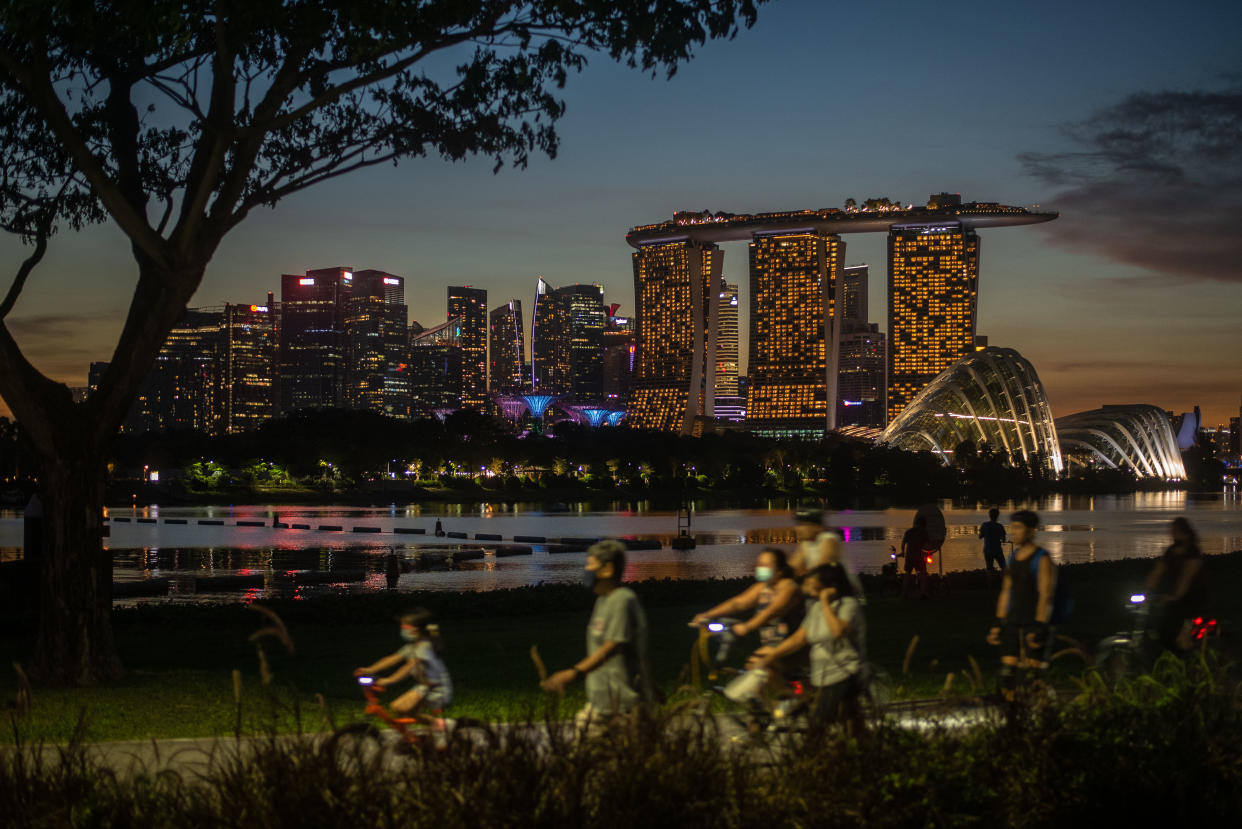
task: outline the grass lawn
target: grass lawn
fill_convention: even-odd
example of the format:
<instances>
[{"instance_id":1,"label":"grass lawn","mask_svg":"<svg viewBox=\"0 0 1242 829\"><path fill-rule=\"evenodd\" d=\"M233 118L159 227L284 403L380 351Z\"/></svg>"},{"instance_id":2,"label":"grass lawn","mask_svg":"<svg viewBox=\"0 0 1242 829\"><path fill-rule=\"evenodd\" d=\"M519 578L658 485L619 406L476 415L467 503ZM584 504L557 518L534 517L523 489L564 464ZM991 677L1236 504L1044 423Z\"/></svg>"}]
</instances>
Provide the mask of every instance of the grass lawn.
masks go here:
<instances>
[{"instance_id":1,"label":"grass lawn","mask_svg":"<svg viewBox=\"0 0 1242 829\"><path fill-rule=\"evenodd\" d=\"M127 675L120 683L89 689L34 689L33 711L18 723L22 739L65 741L83 715L88 740L106 740L231 735L239 722L232 675L236 668L242 675L241 729L251 734L275 725L284 731L300 725L309 731L323 728L325 709L340 723L361 717L361 698L350 672L401 645L393 619L397 608L438 601L447 660L456 688L453 714L488 719L512 719L547 712L548 697L539 690L529 648L537 644L549 671L568 666L584 654L584 632L590 599L580 588L548 586L491 594L362 597L277 604L297 651L289 656L273 637L261 640L274 678L271 687L263 687L256 649L247 637L266 623L260 615L232 607L165 607L116 613L116 635ZM955 691L970 693L970 656L977 660L989 689L998 656L983 640L993 615L995 594L979 573L957 577L949 596L923 601L871 596L867 608L870 658L891 673L900 697L935 696L953 671ZM670 698L686 683L694 632L685 626L688 618L741 588L742 582L652 582L635 588L647 604L654 675ZM1065 567L1075 598L1074 617L1063 632L1092 646L1103 636L1125 626L1124 597L1141 584L1148 560ZM1242 590L1242 553L1209 559L1214 596L1225 600ZM30 659L31 633L0 633L0 655L6 664ZM1067 684L1083 663L1067 656L1057 674ZM16 676L8 671L0 682L0 699L13 700ZM580 686L562 704L565 713L580 705ZM913 636L920 637L905 674L903 660ZM13 740L13 728L0 740Z\"/></svg>"}]
</instances>

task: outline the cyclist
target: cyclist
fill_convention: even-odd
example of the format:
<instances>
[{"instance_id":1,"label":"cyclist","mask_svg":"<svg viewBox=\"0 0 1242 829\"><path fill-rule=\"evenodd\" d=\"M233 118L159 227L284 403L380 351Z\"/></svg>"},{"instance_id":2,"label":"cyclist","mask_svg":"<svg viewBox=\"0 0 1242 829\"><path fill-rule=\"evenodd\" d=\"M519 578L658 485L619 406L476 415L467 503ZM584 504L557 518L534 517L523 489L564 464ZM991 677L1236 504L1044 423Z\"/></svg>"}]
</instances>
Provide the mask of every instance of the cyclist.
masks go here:
<instances>
[{"instance_id":1,"label":"cyclist","mask_svg":"<svg viewBox=\"0 0 1242 829\"><path fill-rule=\"evenodd\" d=\"M1002 694L1007 699L1012 699L1020 670L1027 677L1047 667L1046 650L1049 643L1048 625L1052 615L1057 572L1050 554L1035 542L1038 515L1028 509L1012 513L1009 529L1015 548L1003 577L996 609L996 619L987 636L989 645L1002 646L1000 675Z\"/></svg>"},{"instance_id":2,"label":"cyclist","mask_svg":"<svg viewBox=\"0 0 1242 829\"><path fill-rule=\"evenodd\" d=\"M1175 653L1189 651L1193 646L1193 620L1204 615L1208 587L1203 566L1204 557L1198 545L1197 535L1187 519L1180 516L1173 519L1170 528L1173 542L1149 573L1146 583L1147 591L1159 597L1161 614L1158 623L1158 632L1162 645Z\"/></svg>"},{"instance_id":3,"label":"cyclist","mask_svg":"<svg viewBox=\"0 0 1242 829\"><path fill-rule=\"evenodd\" d=\"M395 699L389 707L396 715L411 717L424 722L434 723L438 720L426 712L443 710L451 703L453 692L450 675L442 660L439 630L428 609L418 608L400 618L400 634L406 644L397 651L369 666L357 668L354 672L354 676L368 676L394 668L395 672L384 678L376 678L375 685L383 687L390 686L413 674L416 683L414 688Z\"/></svg>"}]
</instances>

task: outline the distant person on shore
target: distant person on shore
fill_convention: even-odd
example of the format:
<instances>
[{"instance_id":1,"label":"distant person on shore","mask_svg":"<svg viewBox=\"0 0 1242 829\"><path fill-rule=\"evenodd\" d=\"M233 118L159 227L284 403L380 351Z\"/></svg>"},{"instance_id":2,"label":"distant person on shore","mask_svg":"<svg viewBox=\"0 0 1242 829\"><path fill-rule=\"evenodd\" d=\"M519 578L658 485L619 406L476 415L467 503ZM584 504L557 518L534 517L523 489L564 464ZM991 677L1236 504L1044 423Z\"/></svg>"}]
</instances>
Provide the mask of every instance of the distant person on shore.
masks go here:
<instances>
[{"instance_id":1,"label":"distant person on shore","mask_svg":"<svg viewBox=\"0 0 1242 829\"><path fill-rule=\"evenodd\" d=\"M369 666L356 668L354 676L368 676L397 667L388 677L376 677L375 686L389 687L411 676L415 678L415 687L394 700L389 706L395 715L412 717L430 724L443 725L443 721L434 715L448 707L452 700L453 690L450 675L442 660L439 631L430 612L422 607L400 617L400 634L406 644L397 651Z\"/></svg>"},{"instance_id":2,"label":"distant person on shore","mask_svg":"<svg viewBox=\"0 0 1242 829\"><path fill-rule=\"evenodd\" d=\"M435 523L434 530L434 535L437 537L445 537L445 532L442 526L441 520L437 519Z\"/></svg>"},{"instance_id":3,"label":"distant person on shore","mask_svg":"<svg viewBox=\"0 0 1242 829\"><path fill-rule=\"evenodd\" d=\"M560 693L580 676L585 679L587 702L575 717L575 725L582 736L597 736L607 731L618 718L651 701L653 696L648 659L647 619L636 595L628 588L620 586L625 566L625 546L616 540L605 540L588 547L584 583L597 597L586 632L586 657L571 667L551 675L541 685L546 691Z\"/></svg>"},{"instance_id":4,"label":"distant person on shore","mask_svg":"<svg viewBox=\"0 0 1242 829\"><path fill-rule=\"evenodd\" d=\"M820 564L821 547L817 540L824 530L822 509L805 509L795 512L795 531L796 547L789 559L789 564L795 577L800 578Z\"/></svg>"},{"instance_id":5,"label":"distant person on shore","mask_svg":"<svg viewBox=\"0 0 1242 829\"><path fill-rule=\"evenodd\" d=\"M912 527L905 532L902 539L900 556L904 558L904 576L902 588L903 597L910 596L912 583L916 581L921 598L928 598L926 550L930 541L927 530L927 518L921 514L915 514Z\"/></svg>"},{"instance_id":6,"label":"distant person on shore","mask_svg":"<svg viewBox=\"0 0 1242 829\"><path fill-rule=\"evenodd\" d=\"M1000 683L1002 695L1012 701L1020 671L1026 680L1042 672L1047 664L1046 650L1050 640L1048 627L1052 617L1057 571L1050 554L1036 543L1037 514L1028 510L1020 510L1011 515L1009 530L1016 548L1004 574L996 609L996 617L987 637L988 644L1001 647Z\"/></svg>"},{"instance_id":7,"label":"distant person on shore","mask_svg":"<svg viewBox=\"0 0 1242 829\"><path fill-rule=\"evenodd\" d=\"M994 563L1003 575L1006 568L1003 546L1007 538L1005 528L998 522L999 509L993 508L988 512L989 520L981 524L978 531L978 538L983 539L983 552L986 568L990 577L992 573Z\"/></svg>"},{"instance_id":8,"label":"distant person on shore","mask_svg":"<svg viewBox=\"0 0 1242 829\"><path fill-rule=\"evenodd\" d=\"M1168 649L1175 652L1184 652L1193 648L1193 620L1205 615L1208 587L1204 568L1204 557L1199 547L1197 535L1187 519L1180 516L1173 519L1170 527L1172 542L1150 572L1146 581L1146 591L1159 600L1157 628L1161 643Z\"/></svg>"}]
</instances>

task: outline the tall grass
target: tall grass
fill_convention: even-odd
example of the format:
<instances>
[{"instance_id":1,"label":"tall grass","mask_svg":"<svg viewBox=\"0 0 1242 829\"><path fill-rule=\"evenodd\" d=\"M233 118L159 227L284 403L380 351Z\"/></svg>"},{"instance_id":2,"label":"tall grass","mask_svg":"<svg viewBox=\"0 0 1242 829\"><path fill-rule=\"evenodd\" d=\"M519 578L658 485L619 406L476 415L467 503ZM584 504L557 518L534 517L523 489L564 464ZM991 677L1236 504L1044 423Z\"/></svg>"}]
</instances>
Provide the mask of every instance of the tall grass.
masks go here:
<instances>
[{"instance_id":1,"label":"tall grass","mask_svg":"<svg viewBox=\"0 0 1242 829\"><path fill-rule=\"evenodd\" d=\"M0 823L7 826L350 827L652 827L915 826L1242 825L1242 692L1220 667L1167 659L1149 676L1110 686L1088 671L1071 703L1016 704L1007 714L967 730L939 726L920 732L877 721L859 738L832 731L757 747L735 745L718 734L715 719L694 716L684 706L627 722L603 739L579 740L557 718L453 734L445 746L396 754L386 742L345 729L313 736L281 736L221 743L204 763L116 768L78 741L55 751L21 743L0 753Z\"/></svg>"}]
</instances>

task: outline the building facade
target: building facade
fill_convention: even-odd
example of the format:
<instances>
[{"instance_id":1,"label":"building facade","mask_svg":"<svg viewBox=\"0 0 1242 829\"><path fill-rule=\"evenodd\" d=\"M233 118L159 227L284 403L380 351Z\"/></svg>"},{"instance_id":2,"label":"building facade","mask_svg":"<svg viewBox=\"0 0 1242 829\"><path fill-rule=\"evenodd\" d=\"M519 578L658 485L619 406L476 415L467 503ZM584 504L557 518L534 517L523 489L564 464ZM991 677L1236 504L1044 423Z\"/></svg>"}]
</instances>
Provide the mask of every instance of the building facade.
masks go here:
<instances>
[{"instance_id":1,"label":"building facade","mask_svg":"<svg viewBox=\"0 0 1242 829\"><path fill-rule=\"evenodd\" d=\"M875 323L846 322L842 327L838 373L838 411L837 426L858 426L882 428L886 425L886 338Z\"/></svg>"},{"instance_id":2,"label":"building facade","mask_svg":"<svg viewBox=\"0 0 1242 829\"><path fill-rule=\"evenodd\" d=\"M842 303L842 319L844 323L869 323L868 290L869 266L865 264L846 266L842 270L843 278Z\"/></svg>"},{"instance_id":3,"label":"building facade","mask_svg":"<svg viewBox=\"0 0 1242 829\"><path fill-rule=\"evenodd\" d=\"M224 311L221 352L223 361L219 399L221 419L218 432L234 434L253 430L276 414L276 362L277 352L276 315L269 292L267 305L226 305Z\"/></svg>"},{"instance_id":4,"label":"building facade","mask_svg":"<svg viewBox=\"0 0 1242 829\"><path fill-rule=\"evenodd\" d=\"M462 408L463 351L461 345L463 327L461 319L456 318L429 329L424 329L416 323L411 325L410 358L409 369L413 417L426 417Z\"/></svg>"},{"instance_id":5,"label":"building facade","mask_svg":"<svg viewBox=\"0 0 1242 829\"><path fill-rule=\"evenodd\" d=\"M488 336L487 291L469 286L453 286L448 288L448 319L460 319L461 377L461 407L482 412L487 402L487 354Z\"/></svg>"},{"instance_id":6,"label":"building facade","mask_svg":"<svg viewBox=\"0 0 1242 829\"><path fill-rule=\"evenodd\" d=\"M1168 416L1162 408L1152 405L1138 404L1134 405L1106 405L1099 409L1067 415L1056 420L1056 429L1063 450L1070 459L1084 466L1129 469L1138 478L1184 479L1186 475L1176 437Z\"/></svg>"},{"instance_id":7,"label":"building facade","mask_svg":"<svg viewBox=\"0 0 1242 829\"><path fill-rule=\"evenodd\" d=\"M717 245L687 241L641 244L632 255L636 302L635 335L638 362L627 410L628 421L633 427L691 434L698 418L713 416L715 359L721 274L724 256Z\"/></svg>"},{"instance_id":8,"label":"building facade","mask_svg":"<svg viewBox=\"0 0 1242 829\"><path fill-rule=\"evenodd\" d=\"M845 246L838 236L812 232L755 235L750 245L750 329L746 428L767 436L817 438L836 425L836 367L839 357L839 328L833 319L838 303Z\"/></svg>"},{"instance_id":9,"label":"building facade","mask_svg":"<svg viewBox=\"0 0 1242 829\"><path fill-rule=\"evenodd\" d=\"M613 303L609 308L603 338L603 395L609 406L623 409L628 401L637 361L637 350L634 340L633 319L618 314L619 305Z\"/></svg>"},{"instance_id":10,"label":"building facade","mask_svg":"<svg viewBox=\"0 0 1242 829\"><path fill-rule=\"evenodd\" d=\"M279 390L280 412L287 413L303 409L343 408L347 405L348 347L345 320L353 278L353 268L338 267L325 269L308 270L304 275L282 275L279 320Z\"/></svg>"},{"instance_id":11,"label":"building facade","mask_svg":"<svg viewBox=\"0 0 1242 829\"><path fill-rule=\"evenodd\" d=\"M979 239L975 231L958 222L892 225L888 237L889 292L887 398L887 418L891 423L924 387L939 374L975 349L979 263Z\"/></svg>"},{"instance_id":12,"label":"building facade","mask_svg":"<svg viewBox=\"0 0 1242 829\"><path fill-rule=\"evenodd\" d=\"M348 362L346 399L350 408L405 419L410 413L408 310L404 300L404 278L380 271L361 270L354 272L345 319Z\"/></svg>"},{"instance_id":13,"label":"building facade","mask_svg":"<svg viewBox=\"0 0 1242 829\"><path fill-rule=\"evenodd\" d=\"M525 369L525 343L521 300L514 299L490 312L490 324L489 390L494 394L520 394L527 389Z\"/></svg>"}]
</instances>

